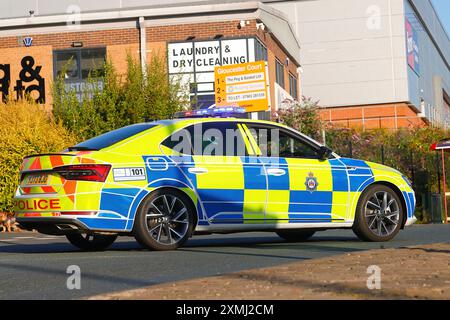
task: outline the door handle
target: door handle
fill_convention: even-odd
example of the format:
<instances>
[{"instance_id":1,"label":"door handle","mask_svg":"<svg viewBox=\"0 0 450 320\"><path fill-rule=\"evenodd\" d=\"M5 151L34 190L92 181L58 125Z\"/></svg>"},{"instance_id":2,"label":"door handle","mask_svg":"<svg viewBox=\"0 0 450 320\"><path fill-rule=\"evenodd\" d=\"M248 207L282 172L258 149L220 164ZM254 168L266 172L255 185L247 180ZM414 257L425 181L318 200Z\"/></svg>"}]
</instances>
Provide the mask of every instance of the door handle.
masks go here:
<instances>
[{"instance_id":1,"label":"door handle","mask_svg":"<svg viewBox=\"0 0 450 320\"><path fill-rule=\"evenodd\" d=\"M356 170L356 167L352 166L346 166L346 169L350 171L352 171Z\"/></svg>"},{"instance_id":2,"label":"door handle","mask_svg":"<svg viewBox=\"0 0 450 320\"><path fill-rule=\"evenodd\" d=\"M195 167L191 168L188 168L188 171L193 174L204 174L208 172L208 169L199 167Z\"/></svg>"},{"instance_id":3,"label":"door handle","mask_svg":"<svg viewBox=\"0 0 450 320\"><path fill-rule=\"evenodd\" d=\"M276 168L271 168L267 169L267 174L270 175L277 176L281 176L286 174L286 171L282 169Z\"/></svg>"}]
</instances>

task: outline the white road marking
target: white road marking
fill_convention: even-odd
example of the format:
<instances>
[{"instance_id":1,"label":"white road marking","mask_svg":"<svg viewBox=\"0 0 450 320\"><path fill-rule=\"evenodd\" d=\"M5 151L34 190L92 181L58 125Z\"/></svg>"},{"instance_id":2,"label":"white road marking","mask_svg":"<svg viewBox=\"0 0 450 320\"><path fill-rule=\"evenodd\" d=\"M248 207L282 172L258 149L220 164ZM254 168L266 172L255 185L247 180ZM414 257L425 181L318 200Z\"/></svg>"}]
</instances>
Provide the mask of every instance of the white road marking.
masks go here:
<instances>
[{"instance_id":1,"label":"white road marking","mask_svg":"<svg viewBox=\"0 0 450 320\"><path fill-rule=\"evenodd\" d=\"M45 240L60 239L64 239L65 241L65 238L61 237L42 237L40 238L34 238L36 239Z\"/></svg>"},{"instance_id":2,"label":"white road marking","mask_svg":"<svg viewBox=\"0 0 450 320\"><path fill-rule=\"evenodd\" d=\"M13 239L33 239L38 237L13 237L15 238L10 238Z\"/></svg>"},{"instance_id":3,"label":"white road marking","mask_svg":"<svg viewBox=\"0 0 450 320\"><path fill-rule=\"evenodd\" d=\"M61 238L62 240L62 237L53 236L41 237L32 236L30 237L18 237L6 238L0 239L0 242L19 241L24 240L51 240Z\"/></svg>"}]
</instances>

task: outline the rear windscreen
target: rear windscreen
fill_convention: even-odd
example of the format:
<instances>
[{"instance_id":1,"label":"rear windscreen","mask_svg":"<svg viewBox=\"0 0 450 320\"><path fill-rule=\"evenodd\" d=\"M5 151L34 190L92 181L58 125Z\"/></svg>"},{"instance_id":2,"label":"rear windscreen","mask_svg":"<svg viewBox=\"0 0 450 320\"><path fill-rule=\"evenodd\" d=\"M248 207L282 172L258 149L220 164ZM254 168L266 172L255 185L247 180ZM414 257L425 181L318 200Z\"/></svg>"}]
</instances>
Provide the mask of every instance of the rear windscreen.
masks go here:
<instances>
[{"instance_id":1,"label":"rear windscreen","mask_svg":"<svg viewBox=\"0 0 450 320\"><path fill-rule=\"evenodd\" d=\"M142 123L131 125L111 131L90 139L76 145L70 148L72 150L99 150L108 147L112 145L128 138L139 133L154 127L158 125L157 123Z\"/></svg>"}]
</instances>

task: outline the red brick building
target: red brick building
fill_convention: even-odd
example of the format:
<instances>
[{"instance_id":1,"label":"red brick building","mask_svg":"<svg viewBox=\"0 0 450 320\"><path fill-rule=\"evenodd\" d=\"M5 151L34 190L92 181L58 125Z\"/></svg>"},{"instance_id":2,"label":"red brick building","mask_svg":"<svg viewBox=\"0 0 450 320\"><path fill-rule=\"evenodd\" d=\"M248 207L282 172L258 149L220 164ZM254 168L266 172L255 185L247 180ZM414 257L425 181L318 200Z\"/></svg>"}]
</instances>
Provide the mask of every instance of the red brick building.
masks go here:
<instances>
[{"instance_id":1,"label":"red brick building","mask_svg":"<svg viewBox=\"0 0 450 320\"><path fill-rule=\"evenodd\" d=\"M335 126L354 128L371 129L382 128L395 129L408 127L423 126L428 125L429 123L426 118L418 116L418 110L408 103L387 103L385 104L381 104L354 106L325 108L320 111L321 119Z\"/></svg>"},{"instance_id":2,"label":"red brick building","mask_svg":"<svg viewBox=\"0 0 450 320\"><path fill-rule=\"evenodd\" d=\"M180 6L129 9L80 12L73 14L38 15L30 13L30 17L14 17L0 21L0 93L4 98L9 95L14 97L24 91L29 91L32 97L47 105L51 105L51 84L54 77L62 71L64 66L68 66L65 76L67 87L81 93L84 89L89 72L100 67L106 59L111 60L118 72L125 72L127 54L139 59L143 65L154 55L159 55L167 59L170 75L178 73L197 86L190 92L204 105L213 102L214 88L213 69L218 60L226 65L230 61L248 62L266 60L269 72L271 108L276 108L276 98L279 94L298 97L300 85L298 70L299 44L284 14L257 1L248 3ZM180 52L198 53L196 57L184 56L183 64L193 64L192 69L177 71L174 66L180 64L181 58L174 56L178 47L189 48ZM269 111L259 117L268 118ZM274 82L278 84L276 93Z\"/></svg>"}]
</instances>

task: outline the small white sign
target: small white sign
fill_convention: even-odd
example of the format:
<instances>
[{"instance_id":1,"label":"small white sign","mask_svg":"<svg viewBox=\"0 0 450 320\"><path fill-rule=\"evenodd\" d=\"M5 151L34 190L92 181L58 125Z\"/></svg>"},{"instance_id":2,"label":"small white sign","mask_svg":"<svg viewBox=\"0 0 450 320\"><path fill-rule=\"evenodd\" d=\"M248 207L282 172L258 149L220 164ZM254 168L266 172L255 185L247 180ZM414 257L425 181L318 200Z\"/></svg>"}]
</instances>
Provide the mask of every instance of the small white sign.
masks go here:
<instances>
[{"instance_id":1,"label":"small white sign","mask_svg":"<svg viewBox=\"0 0 450 320\"><path fill-rule=\"evenodd\" d=\"M247 44L248 39L233 39L231 40L219 40L207 41L172 43L168 43L168 54L169 74L183 73L200 72L213 72L216 65L228 65L248 62L249 52L254 52L254 42Z\"/></svg>"},{"instance_id":2,"label":"small white sign","mask_svg":"<svg viewBox=\"0 0 450 320\"><path fill-rule=\"evenodd\" d=\"M226 84L233 84L237 83L255 81L260 80L264 80L264 73L262 72L260 73L255 73L240 75L234 76L230 76L226 77L225 82L226 80Z\"/></svg>"},{"instance_id":3,"label":"small white sign","mask_svg":"<svg viewBox=\"0 0 450 320\"><path fill-rule=\"evenodd\" d=\"M231 103L234 102L244 101L248 100L252 100L265 99L266 97L266 93L265 91L261 91L259 92L254 92L238 94L230 94L226 95L226 101Z\"/></svg>"},{"instance_id":4,"label":"small white sign","mask_svg":"<svg viewBox=\"0 0 450 320\"><path fill-rule=\"evenodd\" d=\"M128 168L117 168L113 169L113 176L115 181L133 181L144 180L146 179L145 168L143 167L132 167Z\"/></svg>"},{"instance_id":5,"label":"small white sign","mask_svg":"<svg viewBox=\"0 0 450 320\"><path fill-rule=\"evenodd\" d=\"M265 82L263 81L259 81L261 82L256 82L244 84L232 85L228 85L226 88L226 92L229 93L236 93L240 92L253 91L264 90L266 86Z\"/></svg>"},{"instance_id":6,"label":"small white sign","mask_svg":"<svg viewBox=\"0 0 450 320\"><path fill-rule=\"evenodd\" d=\"M193 101L198 98L197 105L210 106L215 94L214 79L214 67L219 66L238 64L255 61L255 38L245 38L243 39L225 39L202 41L191 41L171 43L167 45L168 64L169 78L172 83L179 83L186 91ZM190 88L195 88L194 92L189 91Z\"/></svg>"}]
</instances>

